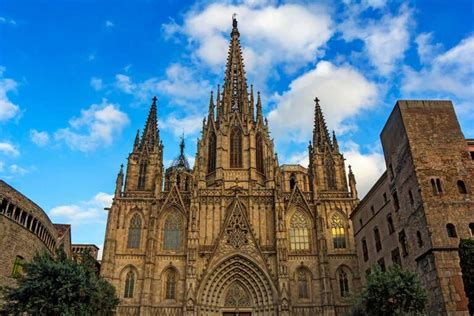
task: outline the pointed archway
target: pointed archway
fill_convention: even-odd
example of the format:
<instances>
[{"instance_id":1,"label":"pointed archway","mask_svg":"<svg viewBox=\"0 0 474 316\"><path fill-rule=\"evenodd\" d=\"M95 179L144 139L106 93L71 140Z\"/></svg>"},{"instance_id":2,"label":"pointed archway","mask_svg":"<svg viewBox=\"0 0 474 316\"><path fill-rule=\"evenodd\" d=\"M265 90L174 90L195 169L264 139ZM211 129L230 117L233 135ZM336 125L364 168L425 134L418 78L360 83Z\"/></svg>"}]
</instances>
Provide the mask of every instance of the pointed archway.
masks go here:
<instances>
[{"instance_id":1,"label":"pointed archway","mask_svg":"<svg viewBox=\"0 0 474 316\"><path fill-rule=\"evenodd\" d=\"M263 315L267 315L276 309L274 304L277 302L276 291L272 285L270 278L267 275L255 262L243 255L234 255L222 260L217 264L212 269L202 281L198 294L198 300L199 310L210 315L220 315L224 311L234 307L248 307L252 312L252 316ZM229 297L229 293L239 294L238 299Z\"/></svg>"}]
</instances>

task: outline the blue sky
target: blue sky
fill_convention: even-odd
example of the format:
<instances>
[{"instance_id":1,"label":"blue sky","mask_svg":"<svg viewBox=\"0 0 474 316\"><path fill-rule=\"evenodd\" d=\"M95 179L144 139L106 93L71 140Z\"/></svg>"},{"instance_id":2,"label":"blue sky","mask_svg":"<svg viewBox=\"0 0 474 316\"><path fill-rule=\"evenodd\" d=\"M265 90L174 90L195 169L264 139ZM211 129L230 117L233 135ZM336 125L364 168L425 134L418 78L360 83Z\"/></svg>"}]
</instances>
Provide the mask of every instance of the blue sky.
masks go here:
<instances>
[{"instance_id":1,"label":"blue sky","mask_svg":"<svg viewBox=\"0 0 474 316\"><path fill-rule=\"evenodd\" d=\"M312 130L313 98L319 96L330 129L335 130L348 163L352 165L363 195L385 169L379 142L379 133L397 99L423 98L450 99L454 102L465 137L474 138L474 32L474 9L472 0L389 1L385 0L303 1L275 1L255 0L231 2L137 1L4 1L0 1L0 177L39 204L55 222L73 223L73 242L103 244L106 215L102 208L109 204L119 166L126 161L137 129L143 127L153 95L158 97L159 126L165 149L165 167L177 155L179 136L185 133L187 154L193 163L196 142L209 101L209 94L222 81L233 12L237 13L248 79L261 94L281 163L307 163L307 146Z\"/></svg>"}]
</instances>

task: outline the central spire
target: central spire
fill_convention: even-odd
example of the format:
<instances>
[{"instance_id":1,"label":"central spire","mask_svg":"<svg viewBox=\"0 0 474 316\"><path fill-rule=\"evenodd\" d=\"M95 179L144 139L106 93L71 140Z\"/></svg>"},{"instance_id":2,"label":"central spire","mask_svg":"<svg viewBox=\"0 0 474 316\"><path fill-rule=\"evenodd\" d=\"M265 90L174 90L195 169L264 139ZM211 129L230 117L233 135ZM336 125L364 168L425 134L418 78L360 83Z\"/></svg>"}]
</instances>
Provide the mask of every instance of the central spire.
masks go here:
<instances>
[{"instance_id":1,"label":"central spire","mask_svg":"<svg viewBox=\"0 0 474 316\"><path fill-rule=\"evenodd\" d=\"M237 27L238 23L236 19L236 15L234 13L232 24L231 38L229 48L224 83L224 99L223 97L224 105L224 115L231 112L238 112L243 115L248 113L248 99L247 84L246 80L242 54L239 38L240 34Z\"/></svg>"},{"instance_id":2,"label":"central spire","mask_svg":"<svg viewBox=\"0 0 474 316\"><path fill-rule=\"evenodd\" d=\"M327 144L331 147L331 141L327 127L322 110L320 104L319 105L320 100L316 97L314 101L315 103L315 115L314 120L313 141L314 147L322 151Z\"/></svg>"}]
</instances>

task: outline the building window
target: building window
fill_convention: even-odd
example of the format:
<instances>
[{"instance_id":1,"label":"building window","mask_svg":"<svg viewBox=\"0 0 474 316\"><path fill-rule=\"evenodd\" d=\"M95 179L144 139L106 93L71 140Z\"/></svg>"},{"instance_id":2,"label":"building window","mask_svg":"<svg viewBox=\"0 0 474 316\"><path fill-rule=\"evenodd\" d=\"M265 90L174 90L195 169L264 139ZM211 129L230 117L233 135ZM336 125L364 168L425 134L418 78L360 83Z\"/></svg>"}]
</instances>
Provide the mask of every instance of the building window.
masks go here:
<instances>
[{"instance_id":1,"label":"building window","mask_svg":"<svg viewBox=\"0 0 474 316\"><path fill-rule=\"evenodd\" d=\"M371 208L372 215L376 214L375 213L375 209L373 205L369 208Z\"/></svg>"},{"instance_id":2,"label":"building window","mask_svg":"<svg viewBox=\"0 0 474 316\"><path fill-rule=\"evenodd\" d=\"M166 285L165 298L168 299L175 299L176 297L176 272L172 269L170 269L167 274L166 279Z\"/></svg>"},{"instance_id":3,"label":"building window","mask_svg":"<svg viewBox=\"0 0 474 316\"><path fill-rule=\"evenodd\" d=\"M380 258L377 262L377 263L379 266L382 272L385 272L386 270L386 268L384 258Z\"/></svg>"},{"instance_id":4,"label":"building window","mask_svg":"<svg viewBox=\"0 0 474 316\"><path fill-rule=\"evenodd\" d=\"M395 190L392 194L393 202L393 204L395 211L399 210L400 207L399 202L398 195L396 191Z\"/></svg>"},{"instance_id":5,"label":"building window","mask_svg":"<svg viewBox=\"0 0 474 316\"><path fill-rule=\"evenodd\" d=\"M145 161L141 161L139 167L138 185L137 186L138 190L142 190L145 188L146 178L147 166L147 162Z\"/></svg>"},{"instance_id":6,"label":"building window","mask_svg":"<svg viewBox=\"0 0 474 316\"><path fill-rule=\"evenodd\" d=\"M256 163L257 171L263 174L264 172L264 166L263 147L263 139L261 133L257 133L256 138Z\"/></svg>"},{"instance_id":7,"label":"building window","mask_svg":"<svg viewBox=\"0 0 474 316\"><path fill-rule=\"evenodd\" d=\"M306 271L304 269L300 268L299 270L298 268L298 277L297 275L298 281L298 297L301 299L305 299L309 298L308 283L307 277L308 278Z\"/></svg>"},{"instance_id":8,"label":"building window","mask_svg":"<svg viewBox=\"0 0 474 316\"><path fill-rule=\"evenodd\" d=\"M126 276L124 291L124 298L133 298L134 290L135 277L135 273L133 271L129 271Z\"/></svg>"},{"instance_id":9,"label":"building window","mask_svg":"<svg viewBox=\"0 0 474 316\"><path fill-rule=\"evenodd\" d=\"M325 159L325 169L327 184L328 189L331 190L335 190L336 188L336 183L334 166L334 162L330 154L328 154Z\"/></svg>"},{"instance_id":10,"label":"building window","mask_svg":"<svg viewBox=\"0 0 474 316\"><path fill-rule=\"evenodd\" d=\"M410 205L413 207L414 205L414 198L412 193L410 189L408 192L409 196Z\"/></svg>"},{"instance_id":11,"label":"building window","mask_svg":"<svg viewBox=\"0 0 474 316\"><path fill-rule=\"evenodd\" d=\"M215 171L216 167L216 136L214 131L213 130L210 134L209 138L208 153L208 173Z\"/></svg>"},{"instance_id":12,"label":"building window","mask_svg":"<svg viewBox=\"0 0 474 316\"><path fill-rule=\"evenodd\" d=\"M396 264L401 266L401 259L399 249L398 247L391 251L392 264Z\"/></svg>"},{"instance_id":13,"label":"building window","mask_svg":"<svg viewBox=\"0 0 474 316\"><path fill-rule=\"evenodd\" d=\"M388 199L387 198L387 194L385 193L383 193L383 197L384 203L387 203Z\"/></svg>"},{"instance_id":14,"label":"building window","mask_svg":"<svg viewBox=\"0 0 474 316\"><path fill-rule=\"evenodd\" d=\"M362 228L363 224L362 218L359 218L359 223Z\"/></svg>"},{"instance_id":15,"label":"building window","mask_svg":"<svg viewBox=\"0 0 474 316\"><path fill-rule=\"evenodd\" d=\"M130 221L128 235L128 248L139 248L140 246L141 232L141 218L139 214L135 213L132 217Z\"/></svg>"},{"instance_id":16,"label":"building window","mask_svg":"<svg viewBox=\"0 0 474 316\"><path fill-rule=\"evenodd\" d=\"M469 225L470 233L471 237L474 237L474 223L470 223Z\"/></svg>"},{"instance_id":17,"label":"building window","mask_svg":"<svg viewBox=\"0 0 474 316\"><path fill-rule=\"evenodd\" d=\"M368 252L367 243L365 239L366 238L362 239L362 249L363 253L364 261L368 261Z\"/></svg>"},{"instance_id":18,"label":"building window","mask_svg":"<svg viewBox=\"0 0 474 316\"><path fill-rule=\"evenodd\" d=\"M389 166L390 174L390 179L393 180L394 178L394 173L392 164L390 162Z\"/></svg>"},{"instance_id":19,"label":"building window","mask_svg":"<svg viewBox=\"0 0 474 316\"><path fill-rule=\"evenodd\" d=\"M457 183L458 190L460 194L467 194L467 191L464 181L460 180L458 180Z\"/></svg>"},{"instance_id":20,"label":"building window","mask_svg":"<svg viewBox=\"0 0 474 316\"><path fill-rule=\"evenodd\" d=\"M293 190L296 185L296 177L294 173L293 172L290 176L290 181L289 179L290 186L290 190Z\"/></svg>"},{"instance_id":21,"label":"building window","mask_svg":"<svg viewBox=\"0 0 474 316\"><path fill-rule=\"evenodd\" d=\"M418 230L417 233L416 232L418 246L421 248L423 245L423 240L421 234L420 230L419 232Z\"/></svg>"},{"instance_id":22,"label":"building window","mask_svg":"<svg viewBox=\"0 0 474 316\"><path fill-rule=\"evenodd\" d=\"M231 130L230 137L230 167L233 168L241 168L242 166L242 139L241 130L236 126Z\"/></svg>"},{"instance_id":23,"label":"building window","mask_svg":"<svg viewBox=\"0 0 474 316\"><path fill-rule=\"evenodd\" d=\"M12 278L17 278L21 276L23 272L23 268L24 258L20 256L16 256L13 267L12 274L11 273Z\"/></svg>"},{"instance_id":24,"label":"building window","mask_svg":"<svg viewBox=\"0 0 474 316\"><path fill-rule=\"evenodd\" d=\"M341 269L338 274L339 283L340 295L342 297L348 297L349 295L349 282L348 277L346 272Z\"/></svg>"},{"instance_id":25,"label":"building window","mask_svg":"<svg viewBox=\"0 0 474 316\"><path fill-rule=\"evenodd\" d=\"M390 214L388 214L387 217L387 223L389 234L391 234L395 231L392 215Z\"/></svg>"},{"instance_id":26,"label":"building window","mask_svg":"<svg viewBox=\"0 0 474 316\"><path fill-rule=\"evenodd\" d=\"M453 223L448 223L446 226L448 237L454 238L458 237L457 236L455 225L451 224Z\"/></svg>"},{"instance_id":27,"label":"building window","mask_svg":"<svg viewBox=\"0 0 474 316\"><path fill-rule=\"evenodd\" d=\"M309 250L309 226L306 217L301 210L297 210L294 214L291 219L290 226L290 246L291 250L298 251L304 251Z\"/></svg>"},{"instance_id":28,"label":"building window","mask_svg":"<svg viewBox=\"0 0 474 316\"><path fill-rule=\"evenodd\" d=\"M183 222L181 214L178 211L174 210L167 217L164 226L164 245L163 249L168 250L180 250L182 242Z\"/></svg>"},{"instance_id":29,"label":"building window","mask_svg":"<svg viewBox=\"0 0 474 316\"><path fill-rule=\"evenodd\" d=\"M374 236L376 251L378 252L380 251L382 247L381 242L380 233L378 228L374 228Z\"/></svg>"},{"instance_id":30,"label":"building window","mask_svg":"<svg viewBox=\"0 0 474 316\"><path fill-rule=\"evenodd\" d=\"M438 178L434 178L436 179L431 179L431 183L432 189L434 195L438 195L442 193L443 191L442 192L441 180Z\"/></svg>"},{"instance_id":31,"label":"building window","mask_svg":"<svg viewBox=\"0 0 474 316\"><path fill-rule=\"evenodd\" d=\"M333 245L334 249L341 249L346 248L346 234L343 219L339 216L340 215L336 213L332 216L331 221L331 230L333 242Z\"/></svg>"},{"instance_id":32,"label":"building window","mask_svg":"<svg viewBox=\"0 0 474 316\"><path fill-rule=\"evenodd\" d=\"M407 256L408 254L408 248L406 235L404 230L402 230L399 234L399 242L401 246L403 256Z\"/></svg>"}]
</instances>

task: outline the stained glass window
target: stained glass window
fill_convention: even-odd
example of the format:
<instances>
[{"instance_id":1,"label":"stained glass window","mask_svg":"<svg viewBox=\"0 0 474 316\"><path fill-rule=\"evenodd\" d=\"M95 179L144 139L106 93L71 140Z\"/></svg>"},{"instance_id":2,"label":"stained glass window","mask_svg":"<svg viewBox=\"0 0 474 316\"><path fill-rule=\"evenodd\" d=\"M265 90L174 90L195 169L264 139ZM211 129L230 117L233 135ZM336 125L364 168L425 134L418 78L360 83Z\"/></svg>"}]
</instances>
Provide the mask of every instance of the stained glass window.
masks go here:
<instances>
[{"instance_id":1,"label":"stained glass window","mask_svg":"<svg viewBox=\"0 0 474 316\"><path fill-rule=\"evenodd\" d=\"M309 227L307 219L301 210L297 210L294 214L291 219L290 226L290 246L291 250L299 251L303 250L309 250Z\"/></svg>"},{"instance_id":2,"label":"stained glass window","mask_svg":"<svg viewBox=\"0 0 474 316\"><path fill-rule=\"evenodd\" d=\"M340 293L341 297L348 297L349 295L349 284L348 277L346 272L342 270L340 270L338 274L339 281L339 285Z\"/></svg>"},{"instance_id":3,"label":"stained glass window","mask_svg":"<svg viewBox=\"0 0 474 316\"><path fill-rule=\"evenodd\" d=\"M175 299L176 297L175 293L176 291L176 272L172 269L170 269L167 274L166 279L166 285L165 298L168 299Z\"/></svg>"},{"instance_id":4,"label":"stained glass window","mask_svg":"<svg viewBox=\"0 0 474 316\"><path fill-rule=\"evenodd\" d=\"M335 213L331 218L331 231L333 242L334 249L341 249L346 248L346 234L344 225L344 221L342 219L339 214Z\"/></svg>"},{"instance_id":5,"label":"stained glass window","mask_svg":"<svg viewBox=\"0 0 474 316\"><path fill-rule=\"evenodd\" d=\"M129 271L126 276L125 283L124 294L124 298L132 298L133 296L135 279L135 275L133 271Z\"/></svg>"},{"instance_id":6,"label":"stained glass window","mask_svg":"<svg viewBox=\"0 0 474 316\"><path fill-rule=\"evenodd\" d=\"M177 250L181 248L182 241L183 223L182 217L180 213L175 210L170 213L167 217L164 226L164 244L163 248L166 250Z\"/></svg>"},{"instance_id":7,"label":"stained glass window","mask_svg":"<svg viewBox=\"0 0 474 316\"><path fill-rule=\"evenodd\" d=\"M140 246L141 230L141 218L139 214L135 213L130 221L128 235L128 248L139 248Z\"/></svg>"},{"instance_id":8,"label":"stained glass window","mask_svg":"<svg viewBox=\"0 0 474 316\"><path fill-rule=\"evenodd\" d=\"M303 269L299 269L297 279L298 277L298 297L301 298L309 298L308 284L307 275L306 271Z\"/></svg>"}]
</instances>

